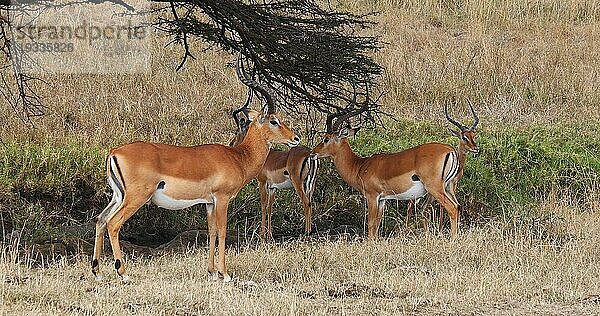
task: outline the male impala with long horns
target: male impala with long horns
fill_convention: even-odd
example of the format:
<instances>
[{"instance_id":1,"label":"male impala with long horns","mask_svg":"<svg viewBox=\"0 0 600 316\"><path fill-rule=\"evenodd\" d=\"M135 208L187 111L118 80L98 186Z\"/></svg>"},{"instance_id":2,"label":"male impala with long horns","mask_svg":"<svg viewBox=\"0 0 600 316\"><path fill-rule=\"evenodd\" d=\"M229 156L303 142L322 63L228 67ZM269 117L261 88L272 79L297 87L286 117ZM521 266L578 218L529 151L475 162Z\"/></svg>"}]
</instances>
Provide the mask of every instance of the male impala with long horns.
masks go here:
<instances>
[{"instance_id":1,"label":"male impala with long horns","mask_svg":"<svg viewBox=\"0 0 600 316\"><path fill-rule=\"evenodd\" d=\"M475 141L477 124L478 126L479 119L473 108L471 101L467 100L470 109L474 119L472 127L468 127L451 118L448 112L447 102L444 107L444 115L448 121L458 128L458 131L449 128L451 135L459 139L459 143L456 149L458 156L458 171L456 176L452 180L449 188L454 196L455 194L458 181L462 178L466 161L467 154L471 153L476 157L479 153L479 148ZM406 224L408 227L411 211L416 208L417 201L410 200L408 206L406 216ZM423 209L427 209L431 204L434 198L430 195L427 195ZM438 218L438 227L441 227L443 215L441 212Z\"/></svg>"},{"instance_id":2,"label":"male impala with long horns","mask_svg":"<svg viewBox=\"0 0 600 316\"><path fill-rule=\"evenodd\" d=\"M216 280L221 275L226 282L231 280L225 265L225 245L228 202L236 196L240 189L255 177L261 169L273 143L282 143L293 147L299 145L299 139L275 114L276 108L275 95L269 95L267 89L249 77L245 72L239 58L236 71L241 82L264 95L267 105L263 114L250 110L245 111L250 123L245 137L239 145L232 147L216 144L210 144L188 147L142 142L131 143L111 150L106 163L108 182L113 192L113 197L109 204L97 218L94 255L92 262L92 272L99 278L99 261L104 242L104 236L107 229L115 260L115 269L125 283L128 280L119 243L119 231L125 221L131 217L142 205L150 201L163 208L177 210L201 203L206 205L208 222L209 238L208 270ZM218 268L215 270L215 252L217 235L219 240L219 255Z\"/></svg>"},{"instance_id":3,"label":"male impala with long horns","mask_svg":"<svg viewBox=\"0 0 600 316\"><path fill-rule=\"evenodd\" d=\"M342 178L350 185L362 193L367 200L368 208L368 239L375 239L378 235L378 231L385 206L386 200L415 200L424 196L428 193L440 203L446 210L451 220L451 235L454 239L458 233L460 205L455 197L454 190L456 179L460 172L459 159L459 153L452 147L446 144L434 143L423 144L400 152L387 154L376 154L369 157L359 157L352 150L346 138L353 136L359 130L343 125L352 117L358 115L367 110L365 107L348 109L344 112L328 115L327 120L327 131L321 143L312 150L319 157L331 157L336 168ZM472 137L473 151L477 148ZM474 136L474 134L467 134L466 137Z\"/></svg>"}]
</instances>

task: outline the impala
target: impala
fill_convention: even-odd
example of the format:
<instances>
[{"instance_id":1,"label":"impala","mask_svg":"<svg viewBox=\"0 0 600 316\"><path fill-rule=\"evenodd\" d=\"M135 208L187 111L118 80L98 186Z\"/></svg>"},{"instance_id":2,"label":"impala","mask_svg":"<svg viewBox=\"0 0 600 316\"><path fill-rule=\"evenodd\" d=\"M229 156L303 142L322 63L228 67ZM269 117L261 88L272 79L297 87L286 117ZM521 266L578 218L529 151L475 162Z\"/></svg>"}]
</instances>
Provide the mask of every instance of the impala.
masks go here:
<instances>
[{"instance_id":1,"label":"impala","mask_svg":"<svg viewBox=\"0 0 600 316\"><path fill-rule=\"evenodd\" d=\"M350 118L363 112L365 108L327 116L327 131L321 143L314 148L313 152L318 157L331 157L336 168L341 177L350 185L362 193L366 197L368 208L368 239L376 239L385 206L386 200L415 200L424 196L428 193L436 199L446 210L451 220L451 237L456 238L458 231L458 222L460 206L456 198L453 190L459 170L459 162L457 150L447 144L433 143L423 144L400 152L387 154L376 154L369 157L359 157L352 150L346 138L353 136L359 130L348 127L341 128L341 124Z\"/></svg>"},{"instance_id":2,"label":"impala","mask_svg":"<svg viewBox=\"0 0 600 316\"><path fill-rule=\"evenodd\" d=\"M459 139L459 143L456 149L458 156L458 171L456 175L452 180L450 189L453 195L455 195L457 185L459 180L462 178L467 155L468 153L472 153L475 158L479 153L479 147L475 141L476 135L476 130L479 120L479 119L470 101L467 100L471 112L473 117L473 124L470 128L451 118L448 112L447 102L444 107L444 115L448 121L458 128L458 131L449 128L451 135ZM406 224L408 225L410 214L413 208L416 208L417 201L413 201L411 200L407 209L406 220ZM431 204L433 198L431 195L427 195L423 210L427 209ZM438 226L441 226L443 214L439 213Z\"/></svg>"},{"instance_id":3,"label":"impala","mask_svg":"<svg viewBox=\"0 0 600 316\"><path fill-rule=\"evenodd\" d=\"M131 143L111 150L106 161L108 182L113 192L112 200L97 218L94 254L92 262L92 272L99 278L99 261L104 241L104 236L107 229L115 261L115 269L125 283L128 280L119 243L119 231L125 221L131 217L142 205L150 201L161 207L172 210L177 210L201 203L206 205L208 222L209 238L208 270L214 279L218 279L220 274L226 283L231 280L225 265L225 246L227 211L229 201L236 196L239 190L259 173L267 157L272 143L283 143L293 147L299 144L299 139L285 124L281 123L275 112L276 108L275 97L267 87L252 80L243 70L240 57L237 65L236 72L240 80L247 86L260 92L267 101L266 111L262 113L250 110L245 110L249 124L245 138L239 145L232 147L216 144L208 144L190 147L182 147L163 144L140 142ZM215 251L217 235L219 240L219 255L218 268L215 269Z\"/></svg>"},{"instance_id":4,"label":"impala","mask_svg":"<svg viewBox=\"0 0 600 316\"><path fill-rule=\"evenodd\" d=\"M304 210L305 228L305 234L310 234L312 226L312 208L311 203L318 166L318 160L310 159L311 149L303 146L292 147L289 151L284 151L273 149L270 150L268 156L262 169L256 178L258 182L261 199L261 226L260 235L264 239L268 236L272 236L272 226L271 222L272 208L275 198L275 194L278 189L286 189L293 188L298 195L302 202ZM246 123L244 118L237 118L237 110L234 114L234 119L238 128L236 135L229 145L236 145L242 140L246 132ZM250 103L247 101L246 105Z\"/></svg>"}]
</instances>

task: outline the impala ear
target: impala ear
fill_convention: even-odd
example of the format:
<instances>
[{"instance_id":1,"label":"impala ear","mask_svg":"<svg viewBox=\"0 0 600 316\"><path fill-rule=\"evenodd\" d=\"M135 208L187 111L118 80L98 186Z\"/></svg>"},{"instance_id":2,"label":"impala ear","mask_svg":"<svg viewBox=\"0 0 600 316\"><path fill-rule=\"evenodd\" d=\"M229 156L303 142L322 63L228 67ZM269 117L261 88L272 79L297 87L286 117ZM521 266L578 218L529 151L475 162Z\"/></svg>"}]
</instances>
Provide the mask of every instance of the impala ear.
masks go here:
<instances>
[{"instance_id":1,"label":"impala ear","mask_svg":"<svg viewBox=\"0 0 600 316\"><path fill-rule=\"evenodd\" d=\"M252 122L256 120L259 117L260 113L254 110L249 110L245 112L245 113L249 121L247 124L248 125Z\"/></svg>"},{"instance_id":2,"label":"impala ear","mask_svg":"<svg viewBox=\"0 0 600 316\"><path fill-rule=\"evenodd\" d=\"M447 129L450 131L451 135L460 139L461 137L461 133L454 130L450 128Z\"/></svg>"},{"instance_id":3,"label":"impala ear","mask_svg":"<svg viewBox=\"0 0 600 316\"><path fill-rule=\"evenodd\" d=\"M343 127L338 134L338 138L345 138L354 136L358 130L359 129L353 129L349 127Z\"/></svg>"}]
</instances>

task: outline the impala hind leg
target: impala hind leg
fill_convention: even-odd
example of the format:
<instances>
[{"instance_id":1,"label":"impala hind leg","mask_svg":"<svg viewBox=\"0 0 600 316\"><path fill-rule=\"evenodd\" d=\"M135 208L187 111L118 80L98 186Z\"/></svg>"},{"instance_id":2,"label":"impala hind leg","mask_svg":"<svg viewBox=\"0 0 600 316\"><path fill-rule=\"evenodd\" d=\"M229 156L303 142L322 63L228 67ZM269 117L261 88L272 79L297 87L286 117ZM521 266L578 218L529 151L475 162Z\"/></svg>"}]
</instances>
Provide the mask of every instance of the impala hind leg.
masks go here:
<instances>
[{"instance_id":1,"label":"impala hind leg","mask_svg":"<svg viewBox=\"0 0 600 316\"><path fill-rule=\"evenodd\" d=\"M123 282L128 282L129 279L126 273L121 249L119 239L119 233L122 226L130 217L137 212L142 205L146 203L151 196L151 192L147 193L149 194L130 197L126 195L122 204L107 221L106 225L115 261L115 268L118 275L121 276Z\"/></svg>"},{"instance_id":2,"label":"impala hind leg","mask_svg":"<svg viewBox=\"0 0 600 316\"><path fill-rule=\"evenodd\" d=\"M304 160L301 170L300 168L300 182L299 184L296 177L290 177L295 190L303 203L305 224L305 234L309 236L312 231L312 215L313 211L312 206L312 197L314 192L318 168L319 164L319 160L308 157ZM304 166L307 166L306 172L302 172Z\"/></svg>"},{"instance_id":3,"label":"impala hind leg","mask_svg":"<svg viewBox=\"0 0 600 316\"><path fill-rule=\"evenodd\" d=\"M305 228L304 230L306 235L310 235L312 230L312 210L310 198L303 194L301 198L303 205L304 210Z\"/></svg>"},{"instance_id":4,"label":"impala hind leg","mask_svg":"<svg viewBox=\"0 0 600 316\"><path fill-rule=\"evenodd\" d=\"M99 262L104 246L104 238L106 231L107 220L117 209L121 207L122 200L119 194L113 192L113 196L107 207L99 214L97 218L95 234L94 251L93 258L91 262L91 268L92 272L98 281L102 278L99 269Z\"/></svg>"},{"instance_id":5,"label":"impala hind leg","mask_svg":"<svg viewBox=\"0 0 600 316\"><path fill-rule=\"evenodd\" d=\"M305 227L304 231L306 235L310 235L312 228L312 209L311 204L312 190L308 192L304 192L303 184L292 181L293 186L303 205L304 213L304 219Z\"/></svg>"},{"instance_id":6,"label":"impala hind leg","mask_svg":"<svg viewBox=\"0 0 600 316\"><path fill-rule=\"evenodd\" d=\"M407 228L409 227L411 214L413 211L414 209L414 214L416 214L417 207L420 200L421 199L417 199L415 200L408 200L408 202L405 219L405 228Z\"/></svg>"},{"instance_id":7,"label":"impala hind leg","mask_svg":"<svg viewBox=\"0 0 600 316\"><path fill-rule=\"evenodd\" d=\"M450 218L451 228L451 236L453 240L457 237L459 226L459 214L460 206L453 195L449 193L444 190L440 190L436 191L428 191L446 210Z\"/></svg>"},{"instance_id":8,"label":"impala hind leg","mask_svg":"<svg viewBox=\"0 0 600 316\"><path fill-rule=\"evenodd\" d=\"M216 218L214 210L214 204L206 204L208 224L209 241L208 262L208 272L212 277L213 280L218 280L219 276L214 264L215 253L217 232Z\"/></svg>"}]
</instances>

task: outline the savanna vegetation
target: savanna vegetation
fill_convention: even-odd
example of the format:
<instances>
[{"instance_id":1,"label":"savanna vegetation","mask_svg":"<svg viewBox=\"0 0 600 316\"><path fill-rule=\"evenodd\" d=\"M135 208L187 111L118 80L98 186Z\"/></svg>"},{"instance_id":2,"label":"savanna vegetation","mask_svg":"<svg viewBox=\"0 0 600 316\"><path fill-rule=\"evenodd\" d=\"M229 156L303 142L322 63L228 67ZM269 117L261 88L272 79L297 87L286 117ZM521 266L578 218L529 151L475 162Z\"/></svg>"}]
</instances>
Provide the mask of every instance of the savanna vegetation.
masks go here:
<instances>
[{"instance_id":1,"label":"savanna vegetation","mask_svg":"<svg viewBox=\"0 0 600 316\"><path fill-rule=\"evenodd\" d=\"M38 88L50 112L35 121L35 129L24 125L7 108L0 111L0 212L3 230L3 250L0 266L2 309L8 313L69 314L376 314L596 314L600 312L600 88L600 4L595 1L415 1L331 1L336 8L353 12L380 11L372 20L379 22L370 32L381 36L386 45L374 58L386 68L381 84L386 93L380 101L391 117L384 118L385 128L363 128L351 144L360 155L402 150L421 143L434 141L457 145L442 112L444 102L458 102L450 108L454 117L469 125L471 119L465 100L472 100L480 117L478 136L481 155L469 158L457 194L464 207L460 237L450 241L447 226L427 225L428 211L405 224L406 203L389 203L379 242L364 241L365 203L361 196L342 182L330 163L322 163L314 197L315 237L298 239L303 229L302 208L292 191L279 192L273 217L275 243L259 243L260 206L256 185L248 185L230 205L228 225L231 239L227 261L236 281L227 285L207 280L205 266L206 215L202 206L175 212L145 205L125 226L121 234L133 282L122 286L114 274L97 284L89 271L94 218L110 200L104 172L104 158L109 148L138 139L184 145L213 142L226 143L235 133L230 113L245 101L245 90L231 69L224 66L234 58L224 52L202 51L180 71L175 72L181 56L175 47L163 47L165 39L156 35L150 72L132 75L49 74ZM305 136L311 133L303 117L287 116L294 129ZM304 143L313 146L320 140L303 138ZM102 267L108 274L111 260L107 258Z\"/></svg>"}]
</instances>

